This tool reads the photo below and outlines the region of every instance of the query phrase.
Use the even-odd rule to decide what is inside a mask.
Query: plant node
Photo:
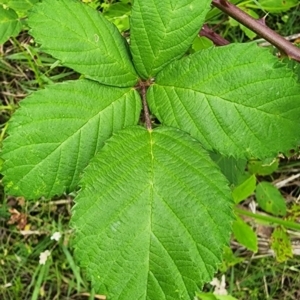
[[[146,127],[148,130],[152,130],[151,119],[146,97],[147,90],[152,84],[154,80],[152,79],[145,80],[147,81],[140,80],[136,86],[136,87],[139,91],[142,97],[143,109],[144,116]]]

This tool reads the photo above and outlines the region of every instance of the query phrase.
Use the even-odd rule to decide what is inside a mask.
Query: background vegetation
[[[76,266],[72,254],[72,232],[68,226],[72,207],[72,194],[46,201],[30,202],[22,198],[15,198],[5,195],[2,188],[0,210],[0,299],[8,300],[27,299],[106,299],[101,295],[95,295],[86,280],[83,272]],[[254,229],[247,236],[247,241],[256,238],[258,245],[257,251],[250,251],[252,243],[240,241],[236,235],[232,240],[231,248],[225,249],[224,261],[216,278],[220,280],[224,274],[228,293],[237,299],[300,299],[300,231],[294,230],[286,231],[283,226],[278,229],[279,239],[274,235],[274,224],[255,220],[250,217],[243,220]],[[0,0],[0,7],[10,7],[16,14],[20,27],[7,40],[1,26],[2,21],[0,12],[0,53],[0,141],[4,138],[8,120],[22,99],[31,92],[50,84],[68,79],[76,79],[79,75],[73,71],[59,65],[59,61],[52,58],[42,52],[28,33],[26,18],[29,9],[36,1]],[[237,198],[242,198],[239,207],[250,208],[259,201],[257,185],[264,181],[272,183],[279,189],[280,193],[270,198],[283,197],[287,215],[276,214],[274,208],[268,211],[268,215],[277,215],[284,221],[300,222],[300,193],[299,186],[300,170],[299,149],[291,149],[291,153],[286,153],[273,161],[265,162],[249,162],[244,173],[245,164],[233,163],[234,168],[242,167],[241,176],[237,179],[234,191]],[[295,43],[300,43],[300,4],[296,1],[284,1],[268,0],[262,1],[251,0],[247,1],[231,1],[255,17],[265,18],[267,25]],[[230,42],[248,42],[254,39],[263,46],[267,46],[256,35],[216,9],[212,9],[207,18],[207,23],[212,29]],[[102,12],[127,36],[129,27],[130,1],[102,1],[82,0]],[[189,52],[212,46],[208,39],[198,37]],[[215,284],[206,284],[205,293],[215,290]],[[201,294],[200,299],[215,299],[208,294]],[[44,262],[41,254],[47,254],[47,250],[52,253]],[[299,72],[299,67],[293,63],[294,71]],[[244,184],[242,194],[237,188]],[[276,51],[270,47],[270,51]]]

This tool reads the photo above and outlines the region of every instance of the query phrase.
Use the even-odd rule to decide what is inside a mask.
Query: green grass
[[[82,275],[73,258],[71,245],[72,237],[72,232],[68,226],[70,217],[71,203],[71,198],[54,200],[50,202],[31,202],[20,199],[9,198],[6,205],[1,207],[0,223],[1,229],[0,260],[2,268],[0,268],[0,299],[74,299],[94,299],[88,297],[90,289],[88,283],[82,279]],[[46,250],[48,250],[52,253],[44,265],[39,264],[39,255]],[[59,232],[63,235],[58,242],[50,239],[51,235],[55,232]],[[13,217],[15,221],[10,225]],[[86,296],[79,296],[86,292]]]
[[[299,299],[300,274],[299,267],[300,266],[299,261],[296,257],[284,263],[277,263],[273,257],[248,259],[229,270],[228,275],[230,281],[229,292],[238,299],[247,299],[251,300],[262,299],[275,299],[286,300]]]

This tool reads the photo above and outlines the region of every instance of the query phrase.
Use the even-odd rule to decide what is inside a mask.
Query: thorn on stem
[[[228,1],[226,0],[220,0],[220,3],[224,6],[229,6]]]
[[[264,17],[257,19],[257,23],[258,21],[261,25],[266,26],[266,19],[267,15],[264,16]]]

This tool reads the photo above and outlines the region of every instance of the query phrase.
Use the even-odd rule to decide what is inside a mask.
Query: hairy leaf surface
[[[42,46],[42,50],[61,60],[62,64],[71,68],[89,78],[94,79],[104,84],[123,87],[132,86],[137,82],[137,75],[132,65],[126,41],[120,34],[115,26],[103,17],[101,14],[90,7],[78,1],[70,0],[44,0],[42,4],[36,5],[29,17],[29,24],[32,29],[31,33]]]
[[[268,50],[259,48],[255,45],[236,44],[231,46],[207,49],[196,53],[179,61],[173,62],[158,74],[156,82],[148,91],[148,97],[151,110],[163,124],[180,128],[196,138],[208,149],[215,149],[222,154],[248,158],[253,156],[259,158],[275,156],[279,151],[288,150],[298,144],[300,136],[300,89],[292,72],[278,62],[276,58],[269,54]]]
[[[124,129],[113,136],[94,158],[86,169],[81,183],[82,189],[77,197],[72,222],[76,230],[75,246],[78,259],[89,274],[98,293],[105,294],[111,299],[125,300],[132,299],[193,299],[195,291],[211,278],[221,257],[223,246],[229,240],[230,223],[232,219],[230,194],[228,183],[199,143],[178,129],[161,127],[152,131],[137,126]]]
[[[154,77],[163,67],[171,61],[182,56],[187,51],[200,29],[210,6],[211,0],[167,0],[163,1],[159,0],[151,0],[147,1],[141,0],[135,0],[132,8],[131,27],[131,51],[133,55],[133,60],[138,73],[144,78]]]
[[[136,124],[139,118],[141,106],[138,93],[133,88],[117,88],[102,86],[95,82],[87,80],[80,80],[50,86],[33,94],[21,103],[21,108],[13,115],[8,132],[9,136],[4,142],[3,156],[5,160],[3,169],[4,181],[9,194],[25,196],[27,198],[50,197],[56,194],[60,194],[67,190],[71,191],[76,188],[80,174],[89,161],[102,146],[105,140],[110,137],[112,133],[124,127]]]

